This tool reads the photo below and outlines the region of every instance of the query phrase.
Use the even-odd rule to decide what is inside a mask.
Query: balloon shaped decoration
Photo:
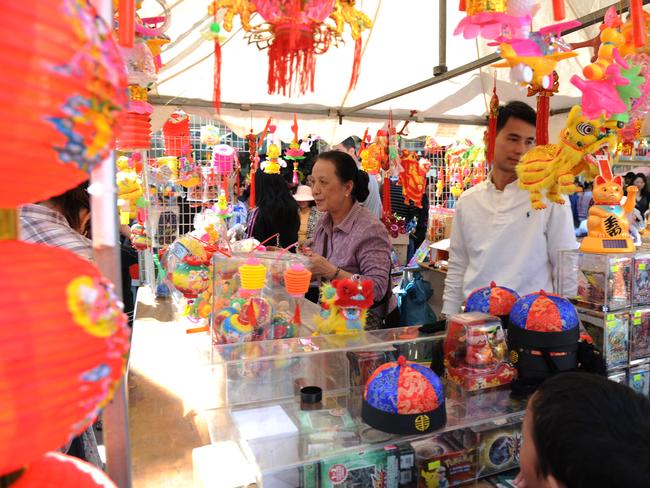
[[[103,23],[89,2],[70,0],[54,0],[43,3],[37,0],[4,3],[0,23],[0,31],[9,33],[0,46],[0,62],[4,68],[0,86],[0,133],[12,135],[3,141],[3,157],[0,163],[0,173],[11,176],[11,182],[0,194],[0,207],[14,207],[24,203],[42,200],[62,193],[87,179],[87,172],[105,159],[111,148],[118,119],[126,103],[126,76],[123,63],[107,24]]]
[[[0,281],[5,289],[16,292],[0,294],[0,306],[3,312],[0,316],[0,356],[2,363],[0,370],[0,475],[18,470],[50,450],[59,448],[90,424],[110,398],[124,371],[129,344],[127,318],[112,287],[92,264],[61,248],[15,241],[0,241]]]
[[[28,467],[10,487],[15,488],[60,488],[64,487],[87,488],[116,488],[116,486],[103,471],[80,459],[57,452],[50,452],[30,463]]]

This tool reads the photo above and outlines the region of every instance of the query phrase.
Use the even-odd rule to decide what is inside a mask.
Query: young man
[[[376,178],[370,174],[368,187],[369,191],[369,196],[364,202],[360,202],[362,206],[366,207],[367,209],[381,220],[382,216],[382,202],[379,190],[379,185]],[[358,168],[361,169],[360,163],[357,157],[357,142],[354,136],[351,136],[333,147],[334,150],[345,152],[352,156],[356,163]]]
[[[535,111],[523,102],[511,102],[499,109],[493,167],[488,179],[463,193],[457,203],[451,234],[450,256],[443,298],[443,314],[449,315],[458,313],[465,299],[474,289],[487,286],[493,281],[502,286],[512,288],[522,295],[541,290],[553,291],[559,265],[559,250],[577,248],[570,205],[549,204],[545,210],[533,210],[529,200],[529,193],[517,186],[516,166],[524,154],[535,145],[536,117]]]
[[[517,488],[615,488],[650,487],[650,401],[627,387],[596,375],[572,372],[560,374],[544,382],[529,401],[523,425],[523,440],[520,455],[520,472],[515,481]]]

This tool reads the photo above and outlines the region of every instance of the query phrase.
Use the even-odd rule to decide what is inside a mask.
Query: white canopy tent
[[[356,89],[346,95],[352,64],[354,47],[348,31],[344,36],[348,44],[333,48],[317,58],[315,92],[291,98],[267,94],[267,52],[248,44],[237,17],[222,49],[222,109],[219,118],[241,137],[252,129],[260,132],[268,116],[273,116],[277,128],[277,137],[288,142],[292,136],[290,127],[294,112],[299,114],[300,134],[317,134],[329,142],[337,142],[352,134],[361,135],[367,127],[372,135],[384,125],[390,108],[397,121],[408,117],[411,110],[417,110],[408,129],[409,137],[432,135],[442,145],[463,137],[476,141],[481,140],[495,72],[497,77],[497,93],[502,101],[523,100],[534,106],[536,99],[527,97],[525,89],[509,82],[509,70],[490,68],[498,57],[484,58],[495,51],[482,40],[467,40],[451,34],[464,14],[457,10],[457,1],[446,2],[446,36],[439,26],[441,0],[357,0],[357,6],[374,20],[373,30],[363,34],[364,49],[360,76]],[[213,44],[201,36],[213,20],[207,14],[207,0],[176,0],[170,4],[172,15],[171,26],[167,33],[173,41],[163,49],[163,66],[150,97],[155,106],[153,128],[159,128],[172,111],[180,107],[190,113],[210,117],[216,114],[211,104],[213,87]],[[579,42],[595,37],[605,7],[615,3],[611,0],[566,0],[567,20],[582,18],[590,27],[568,34],[565,39],[571,42]],[[551,112],[566,110],[579,101],[580,92],[568,82],[572,74],[579,74],[592,56],[591,49],[581,49],[578,57],[561,62],[557,68],[560,78],[560,92],[551,99]],[[535,17],[533,27],[538,28],[553,23],[550,2],[542,0],[543,8]],[[551,117],[550,134],[552,141],[565,122],[563,114]],[[447,64],[449,72],[435,79],[432,70],[440,64]],[[155,2],[145,2],[142,14],[157,13]],[[257,14],[252,22],[262,22]],[[445,40],[441,53],[440,37]],[[446,52],[446,63],[439,62]]]

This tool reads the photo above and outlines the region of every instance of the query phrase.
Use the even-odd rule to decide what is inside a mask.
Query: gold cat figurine
[[[627,218],[627,214],[633,211],[636,203],[636,194],[638,190],[635,185],[627,188],[627,199],[624,205],[620,203],[623,197],[623,184],[621,176],[611,176],[611,170],[606,172],[604,176],[598,175],[594,182],[593,193],[594,205],[590,206],[587,222],[588,234],[581,243],[580,250],[584,252],[610,253],[633,252],[635,247],[629,233],[629,224]]]

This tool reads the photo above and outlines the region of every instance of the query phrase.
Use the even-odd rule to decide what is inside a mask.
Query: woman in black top
[[[639,173],[635,175],[634,184],[639,190],[636,195],[636,207],[640,212],[643,217],[648,209],[650,204],[650,192],[647,185],[647,178],[643,173]]]
[[[291,194],[286,181],[281,174],[267,174],[258,169],[255,176],[256,208],[249,212],[247,234],[262,243],[278,232],[278,237],[267,242],[267,246],[287,247],[297,242],[300,223],[297,203]]]

